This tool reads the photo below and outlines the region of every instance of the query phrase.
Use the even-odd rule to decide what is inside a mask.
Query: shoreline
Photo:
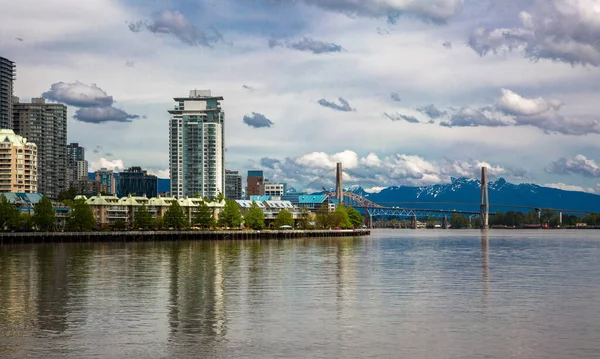
[[[202,241],[227,240],[285,239],[312,237],[339,237],[368,236],[372,232],[368,229],[357,229],[355,230],[291,230],[235,231],[132,231],[110,232],[30,232],[0,233],[0,245],[7,244],[52,243],[101,242],[143,242],[193,240]]]

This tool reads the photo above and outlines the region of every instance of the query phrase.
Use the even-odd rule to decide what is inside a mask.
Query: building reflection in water
[[[482,272],[481,276],[482,286],[482,296],[483,304],[487,305],[488,298],[490,286],[490,272],[489,249],[489,231],[481,231],[480,255]]]
[[[217,242],[210,245],[204,243],[189,242],[185,243],[173,243],[170,252],[170,256],[169,323],[170,328],[169,341],[172,353],[176,356],[179,350],[183,353],[197,352],[199,356],[221,356],[225,351],[225,338],[227,334],[227,319],[226,314],[227,298],[224,286],[224,264],[220,246]]]

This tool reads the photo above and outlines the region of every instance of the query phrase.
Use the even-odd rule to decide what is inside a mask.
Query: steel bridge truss
[[[378,208],[364,208],[370,217],[384,217],[407,218],[441,218],[439,219],[447,218],[449,219],[451,215],[455,213],[470,217],[480,216],[478,212],[468,212],[460,211],[440,210],[417,209],[399,208],[387,208],[382,207]]]

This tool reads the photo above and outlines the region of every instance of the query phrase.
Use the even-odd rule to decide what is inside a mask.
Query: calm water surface
[[[600,358],[600,231],[492,231],[487,239],[477,231],[425,230],[381,230],[366,238],[307,239],[274,241],[24,245],[0,246],[0,357],[179,358],[183,357],[222,358],[300,357],[389,358]]]

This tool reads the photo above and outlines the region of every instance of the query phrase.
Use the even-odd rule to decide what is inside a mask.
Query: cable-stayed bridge
[[[558,214],[561,222],[563,213],[583,215],[590,213],[576,210],[555,208],[545,208],[533,206],[523,206],[507,204],[491,204],[489,200],[486,168],[482,168],[480,203],[466,202],[394,202],[376,203],[356,193],[343,191],[342,182],[342,168],[341,163],[337,163],[336,176],[335,192],[328,191],[323,187],[327,195],[331,198],[336,198],[338,201],[346,206],[351,206],[362,211],[368,221],[372,223],[374,217],[388,217],[411,219],[416,223],[416,218],[437,218],[446,221],[453,214],[460,214],[470,218],[480,217],[484,228],[489,228],[489,216],[495,214],[495,212],[490,212],[490,208],[493,208],[499,212],[504,208],[517,209],[517,208],[531,211],[535,211],[540,215],[542,209],[546,210],[550,210]],[[440,205],[456,205],[462,208],[468,208],[472,206],[473,210],[469,210],[439,209]]]

